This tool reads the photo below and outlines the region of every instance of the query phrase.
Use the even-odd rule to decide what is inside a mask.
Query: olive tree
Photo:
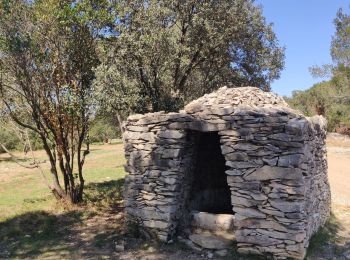
[[[186,102],[225,85],[231,87],[236,86],[253,85],[269,92],[271,81],[279,77],[280,72],[284,64],[284,49],[280,47],[270,24],[266,23],[260,7],[256,6],[252,0],[220,0],[216,1],[178,0],[174,1],[170,0],[118,0],[113,2],[113,8],[116,22],[111,26],[112,32],[106,34],[101,42],[101,64],[97,69],[97,77],[95,83],[99,90],[102,101],[113,104],[117,110],[124,109],[116,104],[128,104],[127,109],[136,112],[143,112],[164,110],[169,111],[175,111]]]

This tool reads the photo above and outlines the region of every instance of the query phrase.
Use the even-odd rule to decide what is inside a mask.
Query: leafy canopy
[[[97,68],[95,85],[99,91],[101,100],[115,105],[114,109],[141,112],[164,110],[169,111],[177,110],[184,102],[194,99],[223,85],[233,86],[252,85],[268,91],[271,81],[279,77],[279,73],[283,66],[284,50],[280,47],[270,24],[266,23],[259,7],[255,6],[251,0],[228,0],[210,1],[180,0],[176,1],[164,0],[124,0],[114,2],[113,8],[116,21],[111,30],[101,42],[100,51],[102,64]]]

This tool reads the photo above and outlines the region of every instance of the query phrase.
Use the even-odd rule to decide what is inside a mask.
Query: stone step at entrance
[[[234,220],[235,218],[233,214],[216,214],[204,212],[192,212],[191,214],[192,218],[192,222],[191,224],[193,228],[198,228],[213,231],[221,231],[234,232]]]
[[[233,240],[225,238],[222,236],[210,233],[196,233],[190,235],[189,238],[194,244],[202,248],[207,249],[217,250],[229,248],[233,245],[232,244]]]
[[[228,214],[215,214],[204,212],[191,212],[192,217],[191,230],[192,232],[189,236],[189,240],[193,242],[194,245],[204,249],[213,250],[221,250],[232,247],[232,243],[235,241],[234,228],[234,215]]]

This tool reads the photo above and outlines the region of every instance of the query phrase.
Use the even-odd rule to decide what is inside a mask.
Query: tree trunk
[[[125,130],[123,126],[123,122],[121,117],[119,113],[117,111],[116,115],[118,122],[119,127],[121,132],[121,136],[124,143],[124,134]]]

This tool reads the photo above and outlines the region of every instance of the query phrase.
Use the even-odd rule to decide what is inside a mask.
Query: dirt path
[[[332,202],[335,204],[345,206],[350,206],[350,148],[344,149],[343,148],[343,152],[339,152],[339,150],[330,148],[328,154],[328,167],[330,186],[331,184]]]

